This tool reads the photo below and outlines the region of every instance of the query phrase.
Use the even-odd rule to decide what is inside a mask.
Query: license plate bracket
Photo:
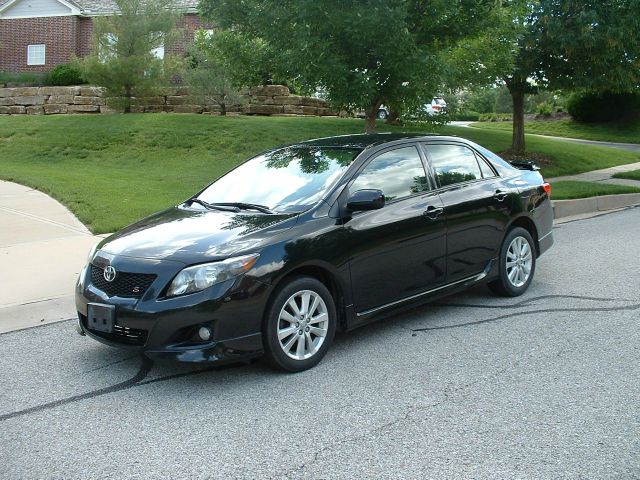
[[[87,323],[88,329],[105,333],[113,333],[115,321],[115,306],[102,304],[88,303]]]

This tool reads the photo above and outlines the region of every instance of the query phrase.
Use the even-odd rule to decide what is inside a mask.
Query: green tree
[[[524,123],[525,96],[529,93],[535,93],[539,88],[562,89],[583,89],[594,91],[630,92],[640,86],[640,0],[539,0],[534,2],[524,2],[524,12],[514,19],[514,24],[522,30],[517,45],[515,67],[503,77],[511,95],[513,104],[513,126],[512,149],[516,154],[525,152]]]
[[[201,38],[198,43],[201,50],[221,64],[236,86],[244,86],[248,87],[278,83],[284,81],[277,77],[278,56],[271,46],[261,38],[238,31],[231,31],[217,30],[214,35],[207,38]]]
[[[247,102],[240,92],[234,85],[231,78],[222,62],[208,49],[210,36],[204,32],[197,32],[194,43],[189,49],[190,60],[183,74],[184,81],[189,85],[191,96],[195,98],[195,103],[207,105],[214,104],[218,105],[221,115],[226,115],[227,108],[232,105],[240,105]]]
[[[494,113],[496,104],[497,90],[495,87],[481,87],[473,90],[466,95],[465,102],[465,108],[468,110],[480,113]]]
[[[178,33],[175,27],[180,14],[169,0],[114,0],[119,12],[111,17],[94,17],[94,40],[92,53],[81,62],[83,73],[90,83],[105,87],[107,100],[111,106],[122,108],[125,113],[130,113],[134,95],[138,97],[152,96],[171,72],[169,57],[162,59],[155,55],[154,50],[168,48]]]
[[[309,89],[321,88],[328,93],[329,99],[336,109],[364,110],[366,115],[365,132],[374,132],[377,111],[383,103],[397,112],[419,107],[439,91],[447,72],[446,55],[458,42],[480,36],[497,20],[496,12],[500,10],[499,3],[494,0],[362,0],[347,2],[343,0],[245,0],[241,2],[229,0],[202,0],[199,7],[204,16],[214,21],[224,29],[264,41],[274,53],[275,68],[281,77],[293,79]]]

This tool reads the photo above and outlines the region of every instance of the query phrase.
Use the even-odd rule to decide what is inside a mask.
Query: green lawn
[[[114,231],[133,221],[184,199],[241,161],[256,153],[279,144],[317,137],[362,132],[363,120],[313,117],[221,117],[201,115],[153,114],[91,116],[0,116],[0,178],[31,186],[51,195],[66,205],[95,233]],[[639,161],[640,155],[629,152],[564,143],[530,136],[527,148],[553,158],[553,164],[542,171],[548,177],[574,173]],[[505,132],[451,127],[445,127],[440,132],[467,137],[494,151],[507,150],[510,143],[510,134]],[[389,127],[379,123],[379,131],[403,131],[398,127]],[[406,130],[421,131],[424,127],[410,126]]]
[[[624,172],[618,173],[613,175],[614,178],[628,179],[640,181],[640,170],[632,170],[634,171]]]
[[[640,188],[590,182],[574,181],[559,181],[552,183],[552,200],[559,200],[609,195],[631,193],[640,193]]]
[[[640,122],[633,125],[601,124],[584,124],[576,122],[572,120],[557,120],[553,121],[530,121],[525,123],[525,132],[544,135],[583,139],[624,143],[640,143]],[[512,132],[512,122],[480,122],[472,125],[476,127],[489,130],[507,131]]]

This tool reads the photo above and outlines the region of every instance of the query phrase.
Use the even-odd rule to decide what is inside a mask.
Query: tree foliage
[[[583,89],[598,92],[630,92],[640,87],[640,0],[546,0],[528,1],[522,0],[520,7],[522,14],[514,18],[515,23],[521,30],[513,69],[503,77],[512,96],[514,108],[514,122],[512,148],[516,153],[524,153],[524,94],[535,92],[539,88]]]
[[[640,91],[632,93],[628,92],[622,93],[603,92],[595,93],[576,93],[570,97],[567,107],[569,112],[575,120],[586,123],[593,122],[609,122],[616,121],[621,123],[626,121],[631,122],[638,120],[640,117]]]
[[[105,87],[107,99],[110,105],[122,108],[125,113],[131,112],[132,96],[143,97],[153,95],[165,79],[171,74],[170,57],[158,58],[152,51],[161,47],[168,48],[178,34],[175,27],[180,14],[169,0],[114,0],[120,13],[107,17],[94,17],[93,52],[81,62],[85,78],[91,83]]]
[[[225,115],[229,106],[242,104],[246,101],[238,89],[234,85],[232,79],[225,66],[210,48],[210,36],[201,31],[196,34],[194,43],[188,50],[190,60],[183,74],[184,81],[190,86],[190,95],[195,98],[195,103],[207,105],[214,104],[218,105],[221,115]]]
[[[499,20],[495,15],[501,8],[496,0],[361,0],[346,2],[342,0],[247,0],[240,2],[229,0],[202,0],[200,7],[202,13],[222,27],[240,35],[261,39],[271,51],[272,68],[280,77],[293,79],[310,89],[320,88],[327,92],[334,107],[349,110],[364,110],[367,116],[366,129],[371,132],[375,126],[375,116],[380,105],[384,104],[398,111],[416,108],[439,91],[448,72],[447,55],[459,42],[482,36],[488,26]]]

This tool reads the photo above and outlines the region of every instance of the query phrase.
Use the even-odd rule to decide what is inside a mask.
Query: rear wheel
[[[333,298],[325,286],[319,281],[310,277],[297,277],[285,284],[276,294],[269,308],[263,333],[266,355],[271,364],[281,369],[294,372],[305,370],[316,365],[326,353],[334,337],[337,317]]]
[[[377,118],[380,119],[387,119],[388,115],[388,112],[384,109],[379,109],[377,113]]]
[[[533,278],[536,262],[534,244],[532,237],[526,229],[520,227],[516,227],[509,231],[504,240],[500,251],[499,266],[500,274],[499,278],[489,283],[488,286],[495,294],[513,297],[523,294],[528,288]]]

